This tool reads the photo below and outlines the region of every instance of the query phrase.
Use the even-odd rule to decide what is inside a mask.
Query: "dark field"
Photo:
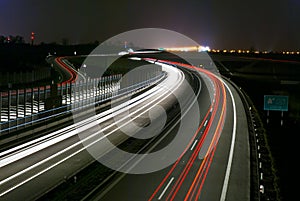
[[[232,80],[247,93],[254,103],[259,113],[265,127],[268,141],[275,164],[276,171],[279,178],[279,182],[280,192],[282,200],[294,200],[297,195],[296,185],[294,184],[299,176],[295,163],[297,161],[298,145],[297,138],[300,128],[300,61],[299,63],[300,56],[279,57],[273,56],[272,58],[264,59],[252,57],[248,58],[237,56],[212,55],[221,73]],[[288,112],[283,112],[283,118],[280,111],[270,111],[269,116],[269,123],[267,123],[267,111],[264,111],[263,105],[264,103],[264,95],[282,95],[289,96],[289,105]],[[283,119],[283,125],[280,124]]]

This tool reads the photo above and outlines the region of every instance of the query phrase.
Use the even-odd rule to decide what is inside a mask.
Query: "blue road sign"
[[[264,110],[268,110],[283,111],[288,111],[288,96],[272,95],[264,95]]]

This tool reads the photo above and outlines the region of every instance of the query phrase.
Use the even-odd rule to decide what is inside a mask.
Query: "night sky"
[[[271,51],[300,50],[300,0],[254,0],[250,1],[230,0],[206,0],[182,1],[156,0],[142,1],[138,0],[130,1],[123,0],[118,2],[111,0],[17,0],[0,0],[0,35],[20,35],[24,37],[26,42],[29,42],[31,31],[36,33],[36,43],[44,42],[49,43],[54,42],[61,43],[63,38],[67,38],[70,44],[76,44],[97,41],[101,42],[120,33],[140,28],[159,28],[168,29],[186,35],[200,44],[218,49],[247,49],[251,47],[263,51]]]

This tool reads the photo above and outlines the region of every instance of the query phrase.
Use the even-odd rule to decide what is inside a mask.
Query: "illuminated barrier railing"
[[[126,80],[121,80],[122,76],[121,74],[98,78],[88,79],[74,83],[66,83],[57,87],[57,98],[59,106],[51,109],[47,108],[47,101],[51,95],[50,86],[45,86],[32,89],[10,90],[4,92],[0,92],[0,139],[5,137],[7,134],[50,120],[60,116],[70,114],[71,112],[83,110],[87,107],[98,105],[113,98],[117,98],[137,91],[147,87],[161,80],[166,76],[165,72],[161,72],[157,72],[155,76],[151,75],[145,77],[139,82],[134,82],[129,85],[127,84],[122,87],[121,88],[122,82],[127,83],[129,82]]]

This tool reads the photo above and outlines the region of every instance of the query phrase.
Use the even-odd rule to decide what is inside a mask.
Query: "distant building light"
[[[183,52],[196,51],[200,52],[205,51],[210,51],[210,48],[207,46],[187,46],[183,47],[178,47],[164,48],[160,48],[161,50],[172,51],[179,51]]]
[[[199,46],[198,49],[199,52],[204,51],[210,51],[210,47],[208,46]]]

